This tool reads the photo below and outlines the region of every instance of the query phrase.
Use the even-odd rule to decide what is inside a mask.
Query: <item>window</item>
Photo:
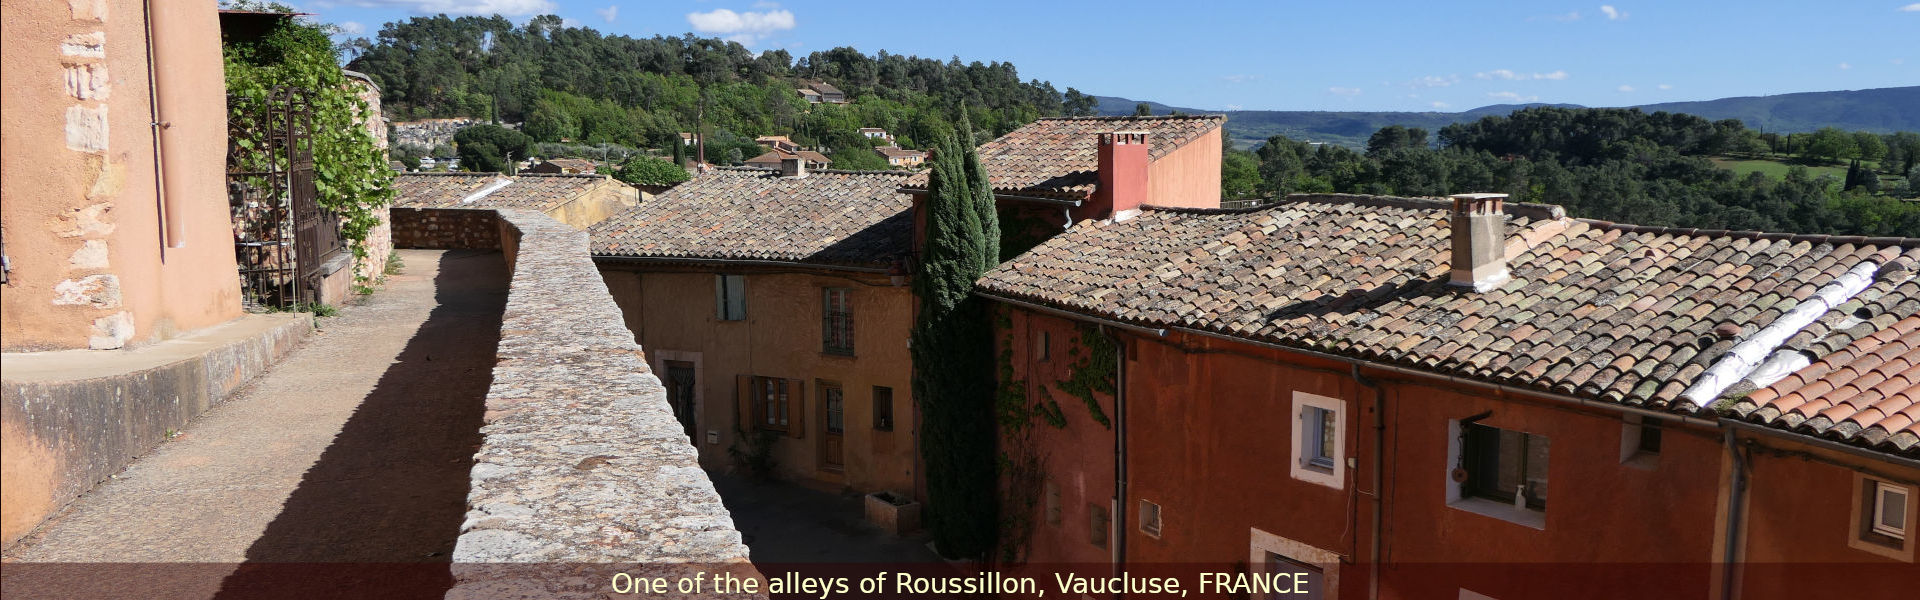
[[[1494,500],[1537,511],[1544,511],[1549,497],[1547,484],[1549,440],[1543,436],[1471,423],[1461,423],[1462,443],[1461,466],[1467,472],[1461,495]]]
[[[1037,362],[1047,362],[1050,358],[1050,332],[1046,331],[1040,331],[1036,339],[1036,345],[1034,352]]]
[[[854,354],[853,335],[853,319],[850,301],[851,290],[844,288],[825,288],[823,296],[823,353],[849,355]]]
[[[1162,530],[1161,508],[1158,504],[1142,499],[1140,503],[1139,516],[1139,527],[1142,532],[1155,538],[1159,538]]]
[[[1095,547],[1106,548],[1110,524],[1109,511],[1107,507],[1096,504],[1089,504],[1090,526],[1090,541]]]
[[[844,434],[844,394],[842,388],[837,385],[830,386],[823,386],[823,396],[826,413],[826,431],[830,434]]]
[[[894,426],[893,392],[890,387],[874,386],[873,391],[873,401],[874,429],[882,431],[892,431]]]
[[[1870,481],[1872,489],[1872,510],[1867,529],[1872,533],[1897,541],[1906,540],[1908,527],[1908,502],[1911,491],[1906,487],[1886,482]]]
[[[1293,457],[1290,472],[1293,478],[1338,489],[1343,488],[1342,466],[1344,459],[1344,400],[1310,394],[1295,392],[1293,398],[1292,423]]]
[[[1912,522],[1916,511],[1920,511],[1912,486],[1880,480],[1855,473],[1853,522],[1857,525],[1848,542],[1849,547],[1898,560],[1912,562],[1916,556]]]
[[[1624,420],[1621,437],[1621,450],[1620,459],[1623,464],[1648,469],[1656,466],[1662,443],[1662,426],[1659,420],[1638,415],[1627,415]]]
[[[716,311],[717,319],[723,321],[739,321],[746,319],[745,310],[744,275],[726,275],[716,275]]]
[[[1304,424],[1302,428],[1303,440],[1302,456],[1306,458],[1308,467],[1330,472],[1333,468],[1333,450],[1335,435],[1335,412],[1321,407],[1307,406],[1303,412]]]
[[[790,424],[790,397],[789,380],[766,377],[756,377],[754,385],[758,402],[756,409],[759,416],[759,426],[764,429],[785,431]]]

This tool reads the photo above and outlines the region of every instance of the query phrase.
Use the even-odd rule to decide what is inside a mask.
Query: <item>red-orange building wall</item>
[[[1860,497],[1855,494],[1863,475],[1920,489],[1920,470],[1825,448],[1774,435],[1753,436],[1741,433],[1741,445],[1750,448],[1744,524],[1738,536],[1742,554],[1737,577],[1740,598],[1762,600],[1812,598],[1843,593],[1848,599],[1905,599],[1920,594],[1920,566],[1914,562],[1914,545],[1920,545],[1910,534],[1904,558],[1891,557],[1851,544],[1861,526]]]
[[[1016,461],[1030,458],[1037,461],[1042,480],[1036,485],[1002,481],[1015,487],[1004,492],[1010,500],[1001,510],[1023,514],[1032,526],[1027,540],[1004,540],[1025,563],[1111,563],[1114,540],[1110,534],[1104,547],[1093,543],[1092,526],[1095,506],[1107,510],[1110,519],[1115,492],[1114,453],[1116,431],[1098,421],[1084,400],[1061,390],[1060,382],[1069,380],[1081,331],[1078,322],[1017,310],[1006,310],[1005,328],[996,328],[997,356],[1005,357],[1014,380],[1024,381],[1020,388],[1031,404],[1047,397],[1058,404],[1065,425],[1057,426],[1037,415],[1023,428],[1002,427],[1001,453]],[[1116,412],[1112,396],[1100,394],[1095,397],[1110,425]],[[1049,516],[1049,488],[1058,492],[1058,519]],[[1043,339],[1048,347],[1043,361],[1040,350]]]

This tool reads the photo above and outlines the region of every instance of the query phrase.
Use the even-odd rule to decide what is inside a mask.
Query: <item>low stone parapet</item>
[[[696,451],[672,413],[660,380],[651,372],[590,257],[587,234],[532,211],[501,210],[500,241],[513,273],[480,446],[472,469],[468,514],[453,555],[456,583],[448,598],[544,597],[605,597],[611,589],[607,565],[622,564],[648,569],[749,572],[748,551],[712,483],[698,465]]]

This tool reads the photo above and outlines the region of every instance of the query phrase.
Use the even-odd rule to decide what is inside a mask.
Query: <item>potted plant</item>
[[[865,498],[865,515],[866,519],[888,533],[898,536],[903,536],[919,529],[921,505],[905,495],[887,491],[881,491],[869,494]]]

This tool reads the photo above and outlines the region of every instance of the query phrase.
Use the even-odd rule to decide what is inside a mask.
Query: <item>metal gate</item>
[[[228,186],[243,299],[254,308],[298,309],[313,302],[322,265],[344,249],[337,215],[319,205],[313,151],[313,115],[309,91],[283,86],[272,89],[263,99],[229,94]]]

